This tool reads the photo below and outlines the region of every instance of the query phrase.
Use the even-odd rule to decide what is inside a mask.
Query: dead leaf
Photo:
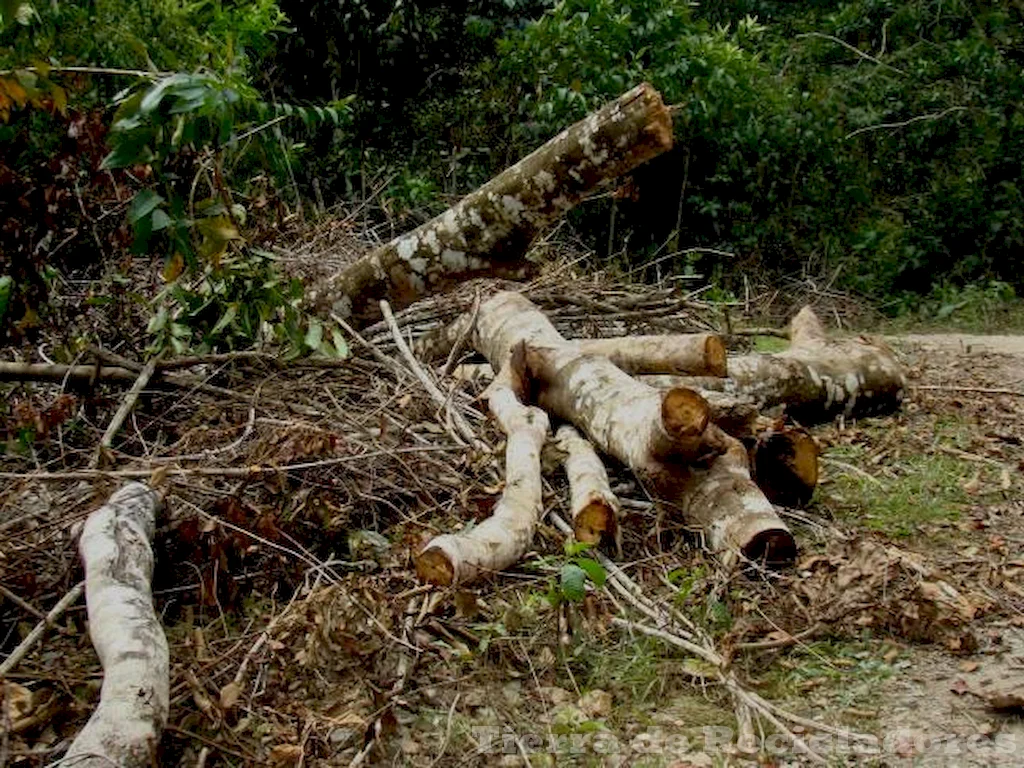
[[[302,747],[297,745],[283,744],[273,746],[270,752],[270,759],[273,764],[279,766],[296,765],[303,756],[304,752]]]
[[[232,709],[235,705],[240,697],[241,691],[241,687],[239,683],[232,681],[221,688],[219,700],[221,710],[226,712]]]
[[[971,673],[975,671],[979,668],[978,662],[972,661],[963,661],[958,665],[959,671],[966,673]]]
[[[578,705],[590,718],[601,718],[606,717],[611,714],[613,702],[612,695],[606,691],[599,689],[594,689],[584,694],[579,700]]]
[[[5,682],[3,689],[3,699],[6,703],[7,714],[12,721],[17,721],[31,714],[34,707],[32,691],[24,686],[11,682]]]

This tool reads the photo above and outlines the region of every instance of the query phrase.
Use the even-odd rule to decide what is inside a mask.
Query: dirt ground
[[[896,754],[908,765],[937,766],[1024,765],[1024,725],[1020,708],[997,713],[972,693],[998,681],[1024,694],[1024,593],[1016,582],[1002,583],[1004,611],[990,618],[981,618],[975,631],[982,641],[976,653],[956,656],[935,648],[915,648],[878,692],[879,723],[889,730]],[[995,468],[1003,460],[1012,474],[1012,489],[996,502],[971,505],[968,526],[980,533],[998,529],[983,540],[970,534],[936,542],[934,556],[953,571],[990,570],[993,551],[1005,549],[1005,561],[1024,565],[1024,492],[1018,451],[1002,451],[1018,442],[1024,399],[985,392],[958,392],[954,387],[1024,391],[1024,336],[945,334],[907,335],[889,340],[912,361],[920,361],[921,385],[951,388],[918,392],[918,401],[936,416],[972,410],[976,432],[969,439],[973,446],[986,446],[968,460]],[[1001,423],[1012,430],[993,441],[985,436],[1000,433]],[[989,421],[990,409],[1001,411],[1000,418]],[[996,527],[985,524],[995,518],[1001,519]]]

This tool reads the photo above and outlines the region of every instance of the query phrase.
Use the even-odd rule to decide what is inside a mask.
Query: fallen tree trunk
[[[616,538],[618,531],[619,502],[611,490],[606,470],[590,442],[585,439],[570,425],[562,425],[555,434],[558,446],[565,456],[563,461],[570,488],[570,510],[575,538],[579,541],[595,545],[600,543],[604,537]]]
[[[105,672],[98,707],[61,762],[85,768],[106,768],[112,765],[143,768],[154,764],[158,741],[167,720],[169,705],[169,669],[168,644],[152,604],[151,589],[153,555],[150,543],[155,531],[156,494],[142,483],[130,483],[114,493],[106,504],[88,517],[78,545],[86,573],[86,591],[90,636]]]
[[[744,355],[728,358],[728,379],[700,378],[683,382],[693,387],[751,396],[762,407],[785,405],[787,413],[801,423],[815,423],[840,415],[849,416],[869,415],[889,412],[899,407],[907,385],[905,371],[893,352],[884,344],[861,337],[854,339],[829,339],[821,323],[810,307],[804,307],[792,320],[789,328],[790,348],[778,354]]]
[[[431,540],[415,559],[416,569],[420,578],[431,583],[445,585],[468,582],[485,573],[495,573],[517,562],[526,552],[532,542],[536,526],[542,514],[542,480],[540,455],[549,427],[547,415],[539,409],[523,405],[518,398],[511,375],[506,375],[492,385],[488,399],[489,409],[507,436],[505,459],[506,467],[506,481],[503,493],[492,514],[488,519],[464,533],[440,535]]]
[[[673,146],[671,116],[658,91],[643,83],[566,130],[431,221],[369,253],[309,293],[309,301],[321,311],[329,310],[343,317],[374,315],[379,298],[387,298],[393,306],[404,306],[427,293],[436,292],[475,275],[512,277],[522,270],[524,254],[534,238],[602,182],[616,178]]]

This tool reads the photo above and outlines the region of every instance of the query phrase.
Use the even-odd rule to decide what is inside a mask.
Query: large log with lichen
[[[673,146],[671,115],[657,90],[643,83],[567,129],[432,220],[370,252],[308,293],[310,301],[321,311],[330,310],[342,316],[373,314],[379,298],[387,298],[393,305],[403,306],[428,293],[435,293],[473,276],[520,276],[525,268],[524,256],[533,239],[602,183],[618,177]]]

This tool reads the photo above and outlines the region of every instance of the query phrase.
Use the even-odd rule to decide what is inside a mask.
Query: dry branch
[[[618,528],[619,502],[611,490],[606,470],[590,442],[580,436],[574,428],[564,424],[556,433],[557,444],[565,455],[564,464],[570,487],[570,507],[575,538],[579,541],[591,544],[599,544],[604,536],[616,537]]]
[[[616,178],[673,146],[671,116],[657,91],[643,83],[566,130],[431,221],[364,256],[311,293],[310,301],[322,311],[332,311],[344,317],[376,311],[376,300],[386,296],[395,306],[404,306],[424,294],[436,292],[474,275],[507,276],[522,271],[524,254],[534,238],[602,182]]]
[[[63,762],[86,768],[105,768],[112,765],[141,768],[153,764],[160,735],[167,720],[169,704],[169,662],[167,642],[152,603],[151,586],[153,555],[150,543],[155,531],[157,495],[145,485],[131,482],[112,495],[107,503],[87,518],[78,547],[86,570],[86,590],[90,635],[105,672],[99,705],[68,751]]]
[[[790,349],[774,354],[736,356],[728,360],[729,379],[720,380],[705,378],[690,382],[692,386],[751,396],[764,407],[786,404],[787,412],[803,423],[810,423],[840,415],[850,416],[883,413],[894,410],[901,403],[907,383],[905,372],[895,355],[884,343],[861,337],[854,339],[830,339],[811,307],[804,307],[792,320],[789,327]]]

